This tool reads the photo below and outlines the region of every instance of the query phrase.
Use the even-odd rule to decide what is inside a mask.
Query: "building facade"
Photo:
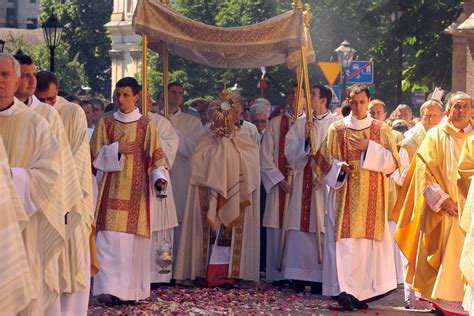
[[[12,28],[31,29],[35,29],[39,27],[38,19],[39,13],[39,0],[0,0],[0,28]]]
[[[109,22],[105,26],[112,36],[112,48],[109,52],[111,59],[111,79],[113,88],[117,81],[122,78],[128,76],[134,77],[137,72],[141,70],[141,46],[140,48],[141,37],[135,34],[132,28],[132,21],[135,8],[137,4],[138,0],[113,0],[113,11]],[[177,2],[172,0],[169,2],[172,6]]]
[[[449,26],[444,32],[452,36],[453,44],[452,54],[453,58],[452,63],[452,91],[464,91],[472,96],[474,93],[474,0],[465,0],[464,3],[463,12],[456,21]]]

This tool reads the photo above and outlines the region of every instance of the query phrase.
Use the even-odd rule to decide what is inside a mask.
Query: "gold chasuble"
[[[0,193],[0,208],[1,212],[0,221],[0,249],[2,249],[2,260],[0,260],[0,310],[7,315],[15,315],[26,307],[38,294],[35,289],[34,278],[31,272],[28,262],[24,242],[22,237],[21,230],[28,222],[28,216],[23,208],[22,203],[17,193],[11,178],[11,172],[1,136],[0,138]]]
[[[423,141],[426,135],[426,131],[424,127],[421,123],[419,123],[405,133],[405,138],[398,143],[398,146],[405,149],[407,152],[411,161],[417,152],[419,147]]]
[[[365,138],[381,145],[392,153],[393,157],[398,161],[398,153],[390,126],[374,119],[369,127],[358,130],[352,129],[345,124],[345,120],[339,120],[330,126],[326,138],[321,145],[315,157],[314,166],[319,177],[325,177],[331,169],[334,159],[346,162],[355,169],[350,175],[346,175],[346,180],[341,188],[336,191],[335,211],[336,241],[345,238],[363,238],[381,241],[383,239],[386,216],[385,211],[387,203],[387,197],[385,193],[386,177],[382,172],[376,172],[361,168],[361,161],[362,151],[352,148],[348,141],[351,136],[355,135],[360,138]]]
[[[56,205],[61,169],[61,150],[49,124],[38,114],[31,111],[21,102],[16,99],[10,108],[0,112],[0,135],[3,139],[11,169],[19,168],[24,170],[30,197],[34,205],[24,206],[26,210],[35,208],[34,213],[30,215],[29,221],[22,232],[31,271],[38,279],[34,282],[38,295],[42,295],[44,310],[39,311],[39,299],[35,300],[22,312],[26,315],[42,314],[58,296],[59,290],[55,281],[57,277],[51,269],[50,263],[57,258],[57,255],[64,246],[66,237],[64,220],[65,210],[60,208]]]
[[[466,233],[466,237],[460,263],[460,267],[464,278],[468,283],[465,288],[465,293],[463,305],[463,308],[470,313],[474,312],[474,303],[472,293],[474,286],[474,227],[472,221],[472,214],[474,210],[474,136],[470,136],[465,142],[459,163],[458,171],[459,175],[458,181],[459,195],[459,210],[462,211],[461,222],[461,227]]]
[[[425,197],[428,188],[438,185],[455,202],[459,201],[460,196],[456,185],[458,160],[465,139],[474,132],[468,134],[458,132],[448,121],[431,129],[428,133],[411,163],[407,176],[394,209],[394,213],[399,222],[395,235],[395,239],[408,261],[405,278],[407,283],[411,284],[413,288],[435,304],[442,304],[447,301],[452,305],[463,300],[464,292],[464,286],[459,265],[462,247],[465,233],[461,229],[458,217],[452,216],[442,210],[435,212],[429,207]]]
[[[54,108],[58,113],[63,123],[65,132],[73,159],[72,163],[78,178],[80,187],[74,194],[80,196],[79,200],[72,208],[68,209],[66,232],[67,241],[66,246],[59,258],[60,272],[62,275],[60,286],[62,292],[69,293],[73,293],[85,287],[90,277],[86,263],[86,257],[89,250],[87,246],[91,230],[91,226],[94,219],[94,210],[92,198],[92,180],[89,142],[87,134],[87,122],[84,111],[78,105],[69,102],[65,99],[58,96]]]
[[[158,133],[154,124],[146,117],[142,116],[136,121],[125,123],[118,121],[111,115],[100,120],[91,139],[91,148],[92,162],[96,158],[104,145],[109,145],[122,140],[126,142],[138,142],[140,150],[132,154],[119,154],[122,167],[121,171],[105,172],[100,188],[96,213],[97,231],[113,231],[139,235],[147,238],[151,237],[150,230],[149,195],[149,178],[151,171],[162,166],[167,167],[167,162],[160,144]]]

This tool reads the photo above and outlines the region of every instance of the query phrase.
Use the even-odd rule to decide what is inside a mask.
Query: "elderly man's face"
[[[3,57],[5,58],[0,58],[0,110],[7,108],[13,101],[16,90],[17,91],[19,84],[19,78],[16,77],[14,64],[10,59]]]
[[[457,128],[465,128],[469,124],[472,113],[472,100],[469,96],[465,95],[455,95],[451,100],[451,104],[448,115],[449,117],[449,121]]]
[[[268,120],[268,116],[264,113],[259,113],[255,114],[252,120],[252,122],[257,128],[259,133],[262,134],[265,129],[266,129]]]

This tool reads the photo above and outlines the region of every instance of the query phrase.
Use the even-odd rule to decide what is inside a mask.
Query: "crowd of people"
[[[409,105],[400,104],[388,118],[384,101],[371,98],[368,86],[357,84],[348,88],[345,104],[332,111],[332,91],[322,84],[311,87],[308,101],[295,85],[288,90],[287,105],[276,107],[264,98],[245,100],[235,91],[225,90],[212,100],[199,99],[184,107],[184,86],[176,81],[167,86],[169,116],[165,117],[162,90],[154,100],[143,92],[136,78],[124,77],[115,84],[112,103],[62,94],[55,74],[37,70],[30,56],[0,54],[0,185],[4,188],[0,203],[4,214],[0,219],[0,240],[4,259],[0,264],[0,310],[9,314],[40,315],[86,315],[91,294],[104,304],[131,304],[149,297],[152,289],[165,285],[198,286],[232,288],[250,286],[264,280],[276,286],[333,297],[344,311],[369,309],[368,304],[393,292],[399,284],[404,284],[406,307],[414,309],[434,308],[447,315],[474,313],[471,288],[474,284],[473,234],[474,186],[470,184],[474,171],[474,111],[471,95],[456,91],[443,100],[429,99],[420,108],[420,118],[415,118]]]

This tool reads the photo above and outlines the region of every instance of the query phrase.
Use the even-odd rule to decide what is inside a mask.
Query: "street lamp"
[[[355,53],[357,52],[346,39],[341,44],[335,51],[337,54],[338,61],[341,67],[343,82],[343,87],[341,95],[341,96],[342,101],[345,97],[346,81],[346,71],[350,66],[352,62]]]
[[[5,41],[2,39],[0,39],[0,53],[3,53],[4,49]]]
[[[46,43],[50,50],[50,71],[54,73],[54,56],[55,48],[60,44],[60,40],[63,28],[63,27],[59,22],[53,12],[52,14],[42,26],[44,36]]]

